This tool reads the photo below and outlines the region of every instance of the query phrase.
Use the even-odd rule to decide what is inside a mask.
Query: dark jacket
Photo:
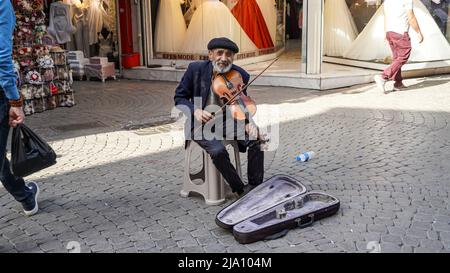
[[[186,106],[190,109],[191,121],[195,118],[193,117],[194,109],[204,109],[206,106],[207,98],[209,94],[211,85],[211,80],[213,72],[213,67],[211,61],[200,61],[196,62],[190,63],[187,69],[175,91],[174,102],[175,100],[175,106]],[[247,72],[238,66],[234,65],[233,64],[232,69],[237,70],[242,76],[244,84],[248,84],[250,76]],[[194,105],[194,97],[201,97],[202,105]],[[184,134],[189,135],[188,129],[187,127]],[[191,122],[191,131],[194,126],[194,122]],[[247,95],[246,89],[242,92]],[[239,148],[242,152],[242,147]]]
[[[187,106],[191,111],[191,115],[193,115],[194,109],[200,108],[200,105],[194,105],[194,97],[202,97],[202,102],[201,109],[205,109],[208,95],[210,91],[212,72],[213,74],[213,67],[211,61],[200,61],[196,62],[190,63],[187,70],[181,80],[175,91],[174,101],[176,106],[181,105]],[[248,73],[240,67],[233,65],[231,69],[237,70],[242,76],[245,85],[248,83],[250,77]],[[245,89],[243,94],[247,94]]]
[[[191,111],[191,115],[195,114],[194,113],[194,109],[200,108],[200,105],[194,105],[194,97],[202,97],[202,104],[201,109],[204,109],[206,106],[206,99],[208,98],[209,90],[211,86],[211,80],[213,69],[211,61],[202,61],[198,62],[190,63],[180,82],[178,86],[175,90],[175,105],[186,105]],[[233,64],[232,69],[236,70],[241,74],[245,84],[247,84],[251,76],[243,69],[238,66]],[[247,95],[247,90],[242,91]]]

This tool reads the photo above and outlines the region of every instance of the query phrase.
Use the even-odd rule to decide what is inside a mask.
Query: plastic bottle
[[[308,161],[314,157],[315,153],[312,151],[308,151],[310,152],[306,152],[299,154],[300,155],[296,156],[296,160],[299,161],[304,162]]]

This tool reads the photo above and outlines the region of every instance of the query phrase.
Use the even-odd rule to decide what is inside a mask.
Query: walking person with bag
[[[24,122],[24,113],[22,108],[23,100],[18,91],[16,85],[16,75],[13,68],[12,55],[12,39],[16,18],[10,1],[0,1],[0,179],[4,187],[16,200],[22,204],[24,212],[27,216],[35,215],[38,210],[38,205],[37,200],[39,193],[39,186],[34,182],[25,183],[23,178],[14,176],[11,171],[9,160],[6,157],[6,148],[10,127],[15,127]]]

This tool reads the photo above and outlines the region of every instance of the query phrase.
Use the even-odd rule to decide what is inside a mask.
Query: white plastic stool
[[[201,148],[198,144],[193,141],[187,141],[185,156],[185,166],[183,187],[180,193],[182,197],[188,197],[191,192],[197,192],[203,196],[207,205],[218,205],[226,202],[226,194],[231,191],[229,186],[215,166],[211,158],[204,149]],[[202,155],[203,163],[202,168],[199,172],[192,174],[190,171],[192,150],[196,147],[202,150]],[[223,140],[222,142],[225,147],[231,145],[233,149],[237,174],[242,178],[238,145],[236,141]],[[192,181],[199,179],[203,182],[201,184],[197,184]]]

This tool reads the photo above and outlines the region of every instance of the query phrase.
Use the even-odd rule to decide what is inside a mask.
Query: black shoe
[[[251,191],[256,187],[259,185],[247,184],[244,189],[245,194],[246,194]]]
[[[246,194],[245,189],[245,185],[244,187],[238,190],[232,192],[232,198],[234,199],[238,199],[245,195]]]
[[[22,204],[24,211],[25,215],[30,216],[35,215],[38,211],[38,204],[37,200],[39,193],[39,189],[38,185],[34,182],[29,182],[26,186],[33,192],[31,196],[26,200],[22,202]]]
[[[248,184],[244,186],[243,189],[233,192],[233,197],[234,195],[235,199],[238,199],[242,197],[247,194],[257,186],[257,185]]]

